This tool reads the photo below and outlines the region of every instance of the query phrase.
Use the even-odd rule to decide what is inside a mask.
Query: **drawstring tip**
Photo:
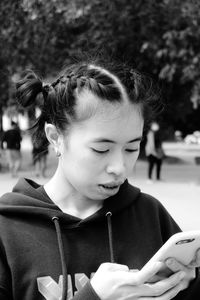
[[[106,217],[109,216],[111,217],[112,216],[112,212],[108,211],[106,214]]]

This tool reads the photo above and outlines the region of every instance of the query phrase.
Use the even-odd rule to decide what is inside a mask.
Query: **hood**
[[[124,209],[133,204],[133,203],[138,197],[140,193],[140,190],[130,185],[127,180],[121,185],[119,192],[115,195],[105,200],[102,208],[91,216],[85,219],[80,221],[80,219],[62,212],[60,208],[52,201],[39,190],[40,185],[33,181],[29,179],[23,179],[21,178],[13,189],[12,193],[8,193],[3,195],[0,200],[0,215],[10,215],[28,217],[35,217],[45,219],[52,220],[53,217],[58,217],[61,222],[70,224],[78,222],[80,226],[82,223],[89,222],[97,220],[102,217],[105,217],[105,215],[108,211],[114,214]]]

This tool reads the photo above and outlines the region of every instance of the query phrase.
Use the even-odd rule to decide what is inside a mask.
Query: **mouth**
[[[120,186],[112,186],[100,185],[102,187],[109,190],[113,190],[118,188]]]
[[[118,183],[114,183],[100,184],[99,186],[103,187],[104,188],[109,190],[113,190],[119,188],[122,183],[122,182]]]

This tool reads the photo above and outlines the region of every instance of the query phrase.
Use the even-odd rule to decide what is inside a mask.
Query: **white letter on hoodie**
[[[37,278],[37,283],[39,292],[43,295],[46,300],[61,300],[62,296],[62,292],[63,286],[62,281],[63,283],[63,278],[62,274],[59,278],[59,283],[58,283],[49,276],[41,277]],[[68,275],[68,298],[66,299],[72,299],[73,297],[72,284],[71,277],[72,276]]]

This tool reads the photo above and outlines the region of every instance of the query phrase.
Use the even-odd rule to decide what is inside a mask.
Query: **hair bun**
[[[24,75],[23,78],[16,83],[16,95],[17,99],[21,106],[26,107],[30,106],[35,102],[37,95],[43,91],[43,87],[42,80],[31,70],[27,70]]]

